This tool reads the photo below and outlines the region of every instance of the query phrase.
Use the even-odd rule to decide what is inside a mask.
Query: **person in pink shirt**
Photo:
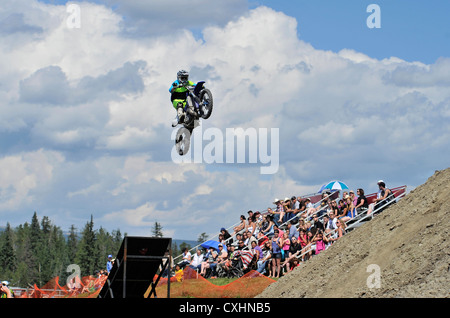
[[[323,236],[323,232],[320,230],[319,230],[315,237],[314,241],[315,243],[315,255],[317,255],[322,251],[326,249],[326,243],[328,242],[326,238],[326,237]]]
[[[289,237],[288,232],[284,232],[282,238],[282,248],[284,256],[284,259],[288,259],[289,257],[290,241]]]

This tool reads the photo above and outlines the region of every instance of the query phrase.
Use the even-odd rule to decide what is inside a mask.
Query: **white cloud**
[[[37,71],[29,77],[20,82],[20,97],[22,101],[30,103],[53,104],[63,104],[67,102],[67,96],[69,88],[65,75],[58,66],[49,66]]]
[[[47,190],[51,188],[52,182],[54,177],[53,172],[55,167],[64,163],[64,157],[56,152],[41,149],[37,151],[8,156],[0,158],[0,213],[8,212],[21,209],[25,207],[30,207],[35,200]]]
[[[247,10],[247,0],[229,0],[225,2],[218,0],[193,0],[189,1],[179,0],[172,0],[169,5],[165,0],[142,1],[136,0],[105,0],[105,2],[114,6],[117,12],[125,17],[122,22],[124,33],[133,36],[157,36],[174,34],[184,29],[198,28],[202,28],[207,25],[223,25],[236,16],[240,15]]]
[[[296,19],[266,7],[241,11],[244,1],[216,2],[222,13],[217,19],[212,15],[201,24],[186,24],[186,28],[201,28],[203,35],[201,39],[188,29],[178,29],[172,34],[161,30],[177,20],[164,14],[174,8],[166,2],[113,1],[119,5],[115,10],[89,2],[80,2],[82,18],[80,29],[68,29],[66,7],[26,0],[13,7],[12,2],[0,9],[0,17],[7,20],[16,17],[16,23],[8,27],[0,22],[0,32],[8,34],[0,45],[0,99],[0,128],[5,146],[1,158],[0,209],[28,209],[34,205],[64,222],[84,223],[91,213],[109,228],[120,228],[129,233],[144,233],[157,220],[171,236],[196,238],[197,233],[215,231],[237,222],[240,214],[270,206],[273,198],[311,193],[331,179],[343,179],[355,187],[374,187],[377,179],[417,185],[429,171],[446,167],[449,150],[450,84],[447,79],[449,58],[443,58],[430,65],[407,62],[395,57],[378,60],[350,49],[337,52],[318,50],[298,38]],[[180,68],[191,70],[191,80],[204,80],[213,93],[215,104],[212,117],[204,123],[205,128],[280,128],[280,167],[277,174],[263,179],[254,165],[238,165],[176,164],[171,161],[171,121],[175,114],[170,102],[168,88]],[[206,17],[214,7],[205,7],[205,0],[177,3],[182,8],[201,8],[199,16]],[[160,16],[153,21],[144,15],[149,12]],[[158,27],[157,21],[167,21]],[[150,25],[151,32],[143,32]]]
[[[66,195],[70,198],[74,197],[75,196],[86,196],[90,194],[91,193],[98,193],[101,189],[101,185],[99,184],[92,184],[92,185],[85,189],[81,189],[76,191],[70,192]]]
[[[450,84],[450,80],[448,75],[450,71],[450,58],[446,57],[441,57],[434,64],[430,65],[419,63],[413,63],[409,64],[403,63],[396,67],[393,71],[386,75],[385,80],[398,86],[411,87],[430,87],[441,86],[448,87]]]

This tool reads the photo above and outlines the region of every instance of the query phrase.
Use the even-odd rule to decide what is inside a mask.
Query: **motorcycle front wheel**
[[[200,93],[200,105],[199,105],[201,109],[201,117],[204,119],[208,119],[211,115],[213,107],[213,98],[211,93],[210,90],[205,88]]]

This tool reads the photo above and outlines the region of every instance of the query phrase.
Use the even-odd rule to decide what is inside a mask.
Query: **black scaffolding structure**
[[[156,287],[163,274],[167,273],[168,282],[167,297],[170,298],[170,276],[171,270],[170,266],[171,262],[171,250],[172,238],[167,238],[126,236],[122,243],[112,268],[104,285],[97,298],[143,298],[148,289],[151,288],[148,298],[157,297],[156,292]]]

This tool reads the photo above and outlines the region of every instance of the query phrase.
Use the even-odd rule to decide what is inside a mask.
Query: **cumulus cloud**
[[[0,213],[12,209],[24,211],[34,205],[55,218],[55,222],[67,228],[74,222],[84,223],[91,213],[107,228],[119,227],[130,234],[148,235],[150,226],[156,221],[162,223],[165,231],[176,237],[195,239],[200,232],[213,232],[236,223],[247,210],[266,209],[274,198],[311,193],[331,179],[342,179],[351,186],[366,188],[366,192],[375,191],[375,180],[389,180],[390,185],[410,184],[418,185],[427,174],[448,164],[449,150],[450,85],[448,78],[449,59],[444,57],[429,65],[418,62],[410,63],[395,57],[379,60],[348,48],[339,52],[317,50],[297,35],[298,20],[264,6],[248,11],[244,1],[218,2],[213,6],[202,0],[186,2],[149,1],[103,1],[113,7],[87,2],[79,2],[82,17],[80,30],[67,28],[67,7],[27,0],[13,10],[2,6],[0,18],[17,17],[17,22],[8,29],[0,22],[0,32],[8,32],[7,41],[0,44],[0,65],[4,71],[0,75],[0,128],[6,151],[0,158],[3,174],[0,190]],[[274,175],[261,177],[259,167],[248,164],[177,164],[172,162],[171,151],[173,146],[171,121],[175,115],[168,90],[179,69],[189,69],[193,81],[204,80],[213,93],[215,104],[212,117],[203,123],[204,130],[211,127],[224,131],[228,128],[279,128],[279,171]],[[202,23],[185,17],[189,8],[196,8]]]
[[[169,4],[163,0],[142,1],[136,0],[104,0],[104,2],[114,7],[117,12],[125,17],[121,24],[123,28],[123,32],[128,36],[153,36],[170,35],[185,29],[200,29],[207,25],[224,25],[230,20],[247,10],[247,0],[230,0],[226,2],[215,0],[193,0],[189,1],[177,0],[172,0]]]
[[[58,66],[49,66],[38,70],[27,78],[21,81],[19,90],[20,96],[20,101],[35,104],[40,104],[67,105],[84,103],[98,99],[105,101],[117,99],[119,97],[130,94],[136,94],[144,91],[144,85],[142,77],[140,73],[145,67],[145,62],[140,61],[134,62],[126,62],[122,67],[110,71],[106,74],[97,77],[87,76],[81,78],[77,84],[71,86],[64,71]]]
[[[33,34],[40,33],[44,30],[41,27],[28,24],[25,20],[24,14],[20,13],[12,13],[8,15],[3,14],[3,18],[0,21],[0,33],[5,36],[10,35],[16,35],[22,33],[29,33]]]
[[[62,104],[66,103],[70,88],[65,75],[61,68],[56,66],[49,66],[35,72],[29,77],[20,82],[20,101],[31,103],[54,104]]]
[[[53,176],[54,167],[64,163],[64,157],[57,152],[41,150],[23,153],[11,156],[7,156],[0,158],[0,212],[4,215],[5,211],[16,211],[25,207],[30,208],[35,201],[39,199],[46,190],[50,189],[53,181]]]
[[[450,58],[446,57],[440,57],[434,64],[428,65],[420,63],[406,64],[401,64],[385,76],[385,81],[399,86],[414,87],[430,87],[441,86],[448,87],[450,84],[450,80],[448,75],[450,71]]]

